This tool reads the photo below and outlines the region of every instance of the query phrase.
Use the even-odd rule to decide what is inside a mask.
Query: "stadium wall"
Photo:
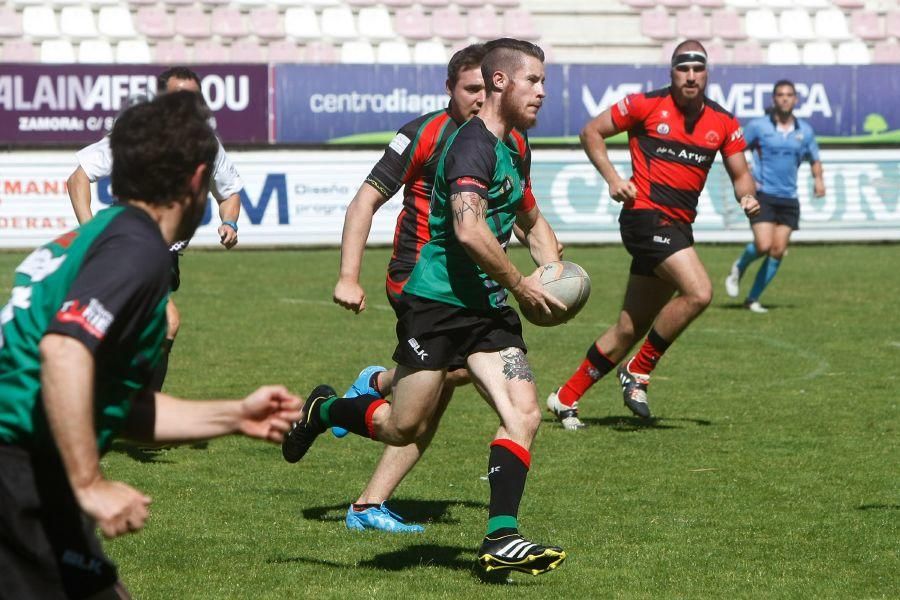
[[[245,183],[239,227],[241,247],[339,245],[346,207],[373,164],[380,157],[381,151],[266,150],[229,152]],[[802,166],[800,172],[801,230],[795,235],[797,241],[900,240],[900,164],[897,150],[823,150],[822,157],[828,194],[824,199],[813,198],[808,166]],[[76,164],[72,151],[23,151],[7,153],[0,163],[0,248],[33,248],[77,226],[66,191],[66,180]],[[607,186],[579,150],[536,150],[533,157],[533,185],[542,210],[565,243],[619,242],[616,218],[620,206],[609,199]],[[697,241],[748,241],[752,238],[745,219],[735,202],[727,175],[717,159],[701,198],[695,228]],[[374,244],[390,244],[401,203],[398,195],[377,212],[369,241]],[[217,246],[215,206],[213,201],[192,245]],[[93,185],[94,211],[112,203],[108,179]],[[622,174],[631,172],[626,150],[612,150],[611,157]]]

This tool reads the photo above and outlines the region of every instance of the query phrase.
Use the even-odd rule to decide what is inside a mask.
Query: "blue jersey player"
[[[787,248],[792,231],[799,228],[799,204],[797,186],[797,175],[800,164],[805,160],[810,161],[815,197],[823,197],[825,193],[822,167],[813,130],[808,123],[792,115],[797,99],[794,83],[782,79],[773,86],[773,109],[768,116],[755,119],[746,126],[744,134],[748,148],[753,152],[753,175],[757,185],[757,195],[761,208],[759,215],[750,219],[754,241],[746,246],[741,256],[733,264],[725,283],[728,295],[736,298],[739,294],[739,282],[747,268],[756,258],[765,257],[744,304],[751,312],[762,313],[769,312],[758,300],[776,274]]]

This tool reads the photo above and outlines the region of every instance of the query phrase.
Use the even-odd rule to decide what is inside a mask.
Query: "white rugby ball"
[[[562,310],[551,305],[552,314],[548,315],[541,310],[520,308],[523,315],[529,322],[536,325],[546,327],[558,325],[566,322],[573,318],[584,306],[589,298],[591,289],[590,277],[582,267],[575,263],[568,261],[555,261],[537,268],[540,273],[540,282],[545,290],[566,305],[566,310]]]

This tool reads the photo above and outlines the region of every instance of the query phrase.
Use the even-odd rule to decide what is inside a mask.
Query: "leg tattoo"
[[[507,380],[517,379],[530,382],[534,382],[534,375],[523,351],[518,348],[508,348],[501,351],[500,355],[504,362],[503,372]]]

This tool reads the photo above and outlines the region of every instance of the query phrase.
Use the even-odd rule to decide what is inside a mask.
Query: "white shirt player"
[[[219,203],[242,190],[244,186],[243,182],[232,162],[228,157],[220,141],[210,180],[210,191]],[[112,158],[109,137],[106,136],[100,140],[78,151],[76,155],[79,164],[86,174],[90,182],[95,182],[99,179],[110,175],[112,168]],[[190,240],[176,241],[170,248],[171,251],[182,251],[188,244]]]

